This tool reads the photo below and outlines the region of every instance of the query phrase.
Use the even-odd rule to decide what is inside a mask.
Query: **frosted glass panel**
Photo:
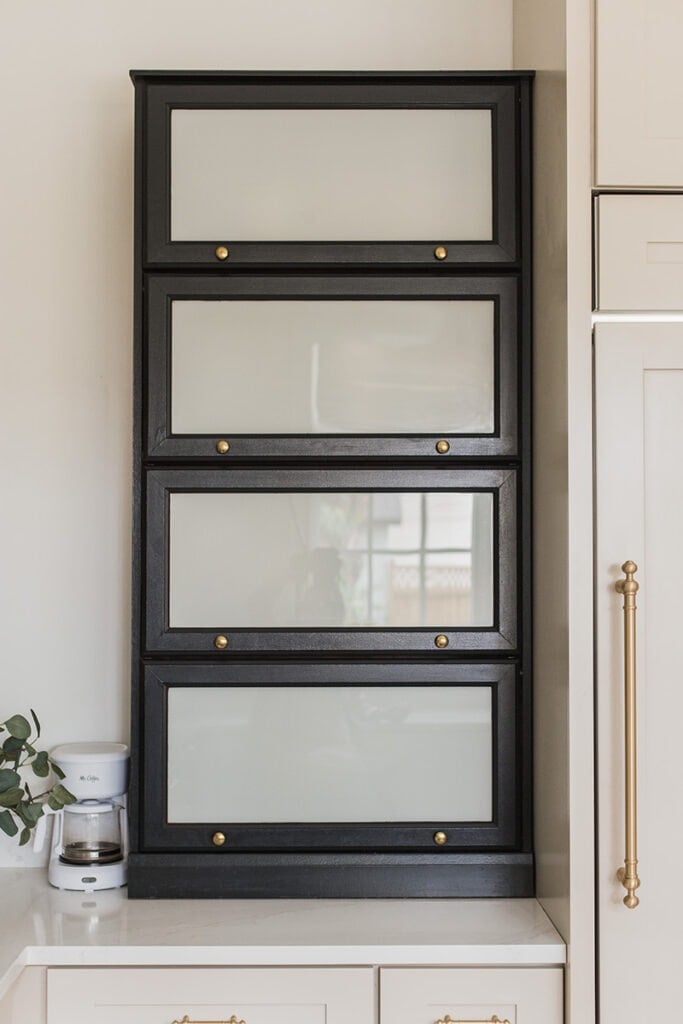
[[[491,493],[351,493],[327,492],[170,493],[170,570],[169,625],[173,627],[211,627],[490,626],[493,622],[493,502]]]
[[[290,687],[170,688],[168,696],[168,822],[293,822],[490,821],[492,817],[492,691],[486,687]]]
[[[251,241],[320,240],[490,240],[492,236],[492,169],[491,114],[489,110],[361,110],[339,109],[316,110],[174,109],[171,116],[171,240],[201,241],[218,239]]]
[[[172,431],[179,434],[302,433],[492,433],[494,426],[494,305],[492,301],[237,301],[173,301],[172,308]]]

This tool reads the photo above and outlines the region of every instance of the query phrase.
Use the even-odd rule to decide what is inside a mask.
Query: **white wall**
[[[0,503],[0,719],[34,706],[43,721],[46,745],[80,739],[125,739],[128,724],[131,403],[132,149],[133,94],[128,68],[321,69],[505,69],[512,61],[512,0],[105,0],[26,0],[4,5],[2,17],[2,157],[0,163],[1,244],[0,267],[0,456],[2,496]],[[0,834],[0,865],[30,857]]]

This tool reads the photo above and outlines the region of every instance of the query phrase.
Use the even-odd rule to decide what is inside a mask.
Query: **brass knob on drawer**
[[[447,834],[442,831],[437,831],[433,836],[433,840],[436,845],[442,846],[446,844],[447,840]]]
[[[448,255],[447,247],[440,245],[434,249],[434,255],[437,260],[442,261],[446,259]]]
[[[435,446],[436,450],[439,454],[446,454],[450,449],[450,445],[448,441],[444,439],[442,439],[437,442]]]
[[[444,649],[449,645],[449,640],[447,636],[443,634],[440,634],[435,637],[434,642],[436,647],[440,649]]]
[[[229,248],[223,245],[219,245],[215,250],[215,254],[217,258],[222,261],[226,260],[229,256]]]
[[[214,846],[219,847],[223,846],[226,841],[226,837],[224,833],[220,832],[215,832],[212,837],[212,842]]]
[[[217,649],[221,650],[225,650],[228,646],[228,638],[223,635],[217,635],[214,640],[214,645]]]
[[[218,454],[226,454],[230,449],[230,445],[228,441],[224,439],[220,439],[222,440],[217,441],[215,447]]]

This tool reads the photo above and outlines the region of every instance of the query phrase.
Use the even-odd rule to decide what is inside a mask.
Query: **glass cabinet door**
[[[282,843],[296,847],[329,844],[344,846],[433,847],[435,830],[445,831],[449,849],[474,845],[495,846],[513,840],[515,828],[514,799],[506,801],[517,788],[514,754],[515,667],[510,665],[327,665],[285,664],[239,665],[175,664],[148,668],[145,686],[146,716],[156,737],[147,761],[147,778],[155,780],[147,796],[151,842],[207,846],[215,829],[230,835],[230,849],[267,847]]]
[[[519,254],[515,210],[520,177],[515,140],[527,102],[528,75],[423,73],[380,80],[372,75],[333,73],[315,78],[291,74],[216,74],[206,83],[179,74],[175,81],[137,72],[133,75],[143,106],[141,149],[147,204],[144,256],[146,265],[218,264],[227,266],[348,264],[423,265],[458,263],[496,264],[517,262]]]
[[[171,242],[200,241],[213,238],[279,242],[296,239],[348,241],[458,239],[490,242],[493,232],[492,122],[491,109],[230,109],[173,109],[171,113]],[[439,160],[425,157],[439,151]]]
[[[149,650],[222,651],[227,658],[234,651],[368,649],[379,650],[516,649],[515,473],[510,470],[379,471],[347,470],[216,471],[153,470],[148,473],[147,645]]]
[[[339,457],[511,455],[517,451],[517,278],[446,277],[438,279],[370,277],[210,277],[155,276],[148,279],[148,453],[155,458],[202,457],[229,461],[257,457]]]

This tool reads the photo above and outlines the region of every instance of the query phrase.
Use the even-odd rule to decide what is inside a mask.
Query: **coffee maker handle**
[[[47,833],[47,823],[48,817],[53,816],[55,820],[53,831],[53,845],[58,836],[58,831],[60,827],[62,815],[45,804],[43,808],[43,815],[39,818],[34,832],[33,843],[33,848],[34,852],[39,853],[43,850]]]
[[[35,830],[33,840],[33,850],[37,853],[41,852],[44,846],[47,830],[47,816],[45,813],[38,820]]]

